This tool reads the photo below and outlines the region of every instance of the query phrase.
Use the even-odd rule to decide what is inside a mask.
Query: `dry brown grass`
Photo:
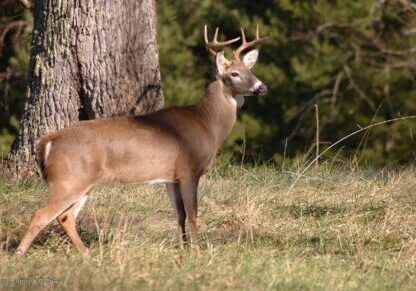
[[[126,186],[104,185],[94,190],[90,201],[82,212],[78,223],[82,238],[91,248],[89,257],[82,257],[74,251],[67,237],[56,223],[46,228],[37,239],[24,260],[18,261],[12,255],[35,209],[46,202],[45,186],[39,181],[17,182],[1,180],[0,193],[0,244],[0,279],[25,278],[57,278],[58,282],[53,287],[78,289],[108,287],[121,290],[126,288],[175,289],[300,289],[413,289],[416,284],[416,171],[409,168],[395,171],[363,172],[338,169],[330,170],[323,165],[319,171],[312,171],[300,179],[290,195],[285,195],[294,179],[294,174],[265,167],[249,168],[231,167],[214,170],[204,181],[199,198],[199,222],[203,259],[197,259],[191,252],[178,250],[175,219],[163,186]],[[25,289],[33,287],[26,283],[18,286]],[[42,288],[51,288],[53,285],[36,285]]]

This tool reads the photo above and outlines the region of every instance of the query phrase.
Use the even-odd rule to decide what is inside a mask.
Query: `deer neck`
[[[237,102],[230,92],[221,80],[216,80],[208,86],[205,97],[200,102],[196,104],[196,107],[201,116],[204,121],[205,125],[214,137],[217,148],[218,146],[219,148],[230,133],[236,122]]]

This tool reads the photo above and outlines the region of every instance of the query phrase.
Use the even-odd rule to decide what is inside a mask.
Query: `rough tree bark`
[[[37,171],[35,158],[36,140],[43,135],[68,126],[80,120],[99,118],[127,114],[145,114],[163,107],[163,98],[160,83],[158,49],[156,37],[156,13],[154,0],[115,0],[111,1],[103,0],[84,1],[70,0],[62,1],[40,0],[35,2],[34,10],[35,18],[29,69],[27,99],[24,116],[21,121],[19,134],[13,145],[6,164],[7,171],[18,177],[34,175]]]

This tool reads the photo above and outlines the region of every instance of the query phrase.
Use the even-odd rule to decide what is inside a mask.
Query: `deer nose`
[[[252,89],[250,90],[253,95],[265,95],[267,92],[267,86],[263,83],[259,81],[252,87]]]

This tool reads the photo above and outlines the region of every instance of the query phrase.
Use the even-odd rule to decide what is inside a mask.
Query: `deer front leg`
[[[200,256],[200,249],[198,244],[197,233],[197,194],[199,179],[200,177],[192,179],[185,179],[180,181],[180,192],[182,193],[182,197],[184,204],[190,232],[190,236],[191,246],[194,249],[198,256]]]
[[[169,183],[167,184],[166,185],[169,196],[172,206],[173,207],[177,218],[178,224],[178,233],[179,241],[181,249],[184,249],[187,240],[186,236],[185,227],[186,213],[184,204],[180,190],[179,184],[175,183]]]

